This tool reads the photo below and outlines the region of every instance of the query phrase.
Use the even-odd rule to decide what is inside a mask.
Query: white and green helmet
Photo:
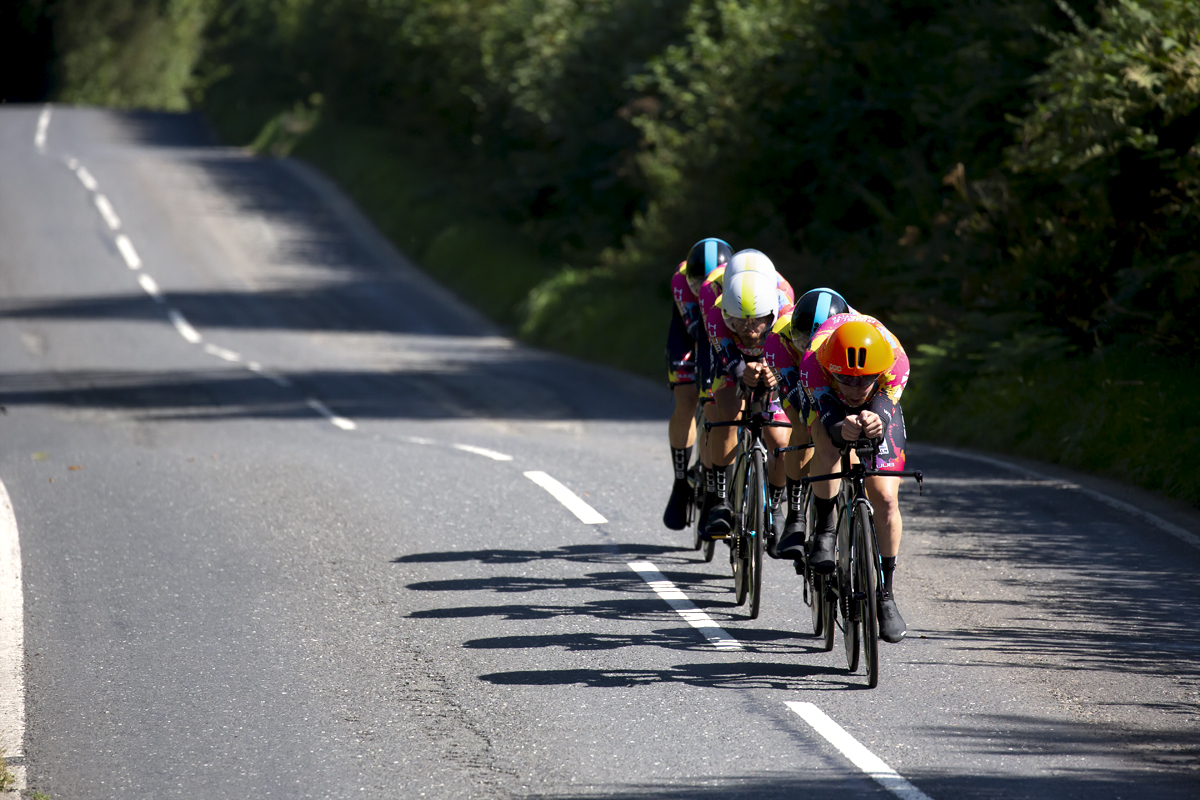
[[[775,314],[778,310],[778,292],[776,275],[747,270],[730,276],[726,273],[721,300],[721,308],[728,317],[740,319],[755,318]]]
[[[777,273],[772,261],[763,253],[754,249],[745,249],[734,254],[726,266],[723,280],[727,282],[733,275],[744,272],[755,272],[775,277]]]

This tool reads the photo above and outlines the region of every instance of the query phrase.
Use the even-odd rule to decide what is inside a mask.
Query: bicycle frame
[[[729,422],[705,423],[706,432],[715,427],[737,427],[739,431],[731,496],[735,516],[730,541],[730,559],[734,574],[735,602],[739,606],[750,596],[749,618],[756,618],[759,611],[762,563],[765,535],[773,528],[767,471],[769,450],[763,436],[763,427],[791,427],[790,423],[774,422],[766,409],[769,393],[764,390],[754,390],[739,419]]]

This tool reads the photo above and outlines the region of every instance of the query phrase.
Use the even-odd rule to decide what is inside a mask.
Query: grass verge
[[[1194,398],[1200,394],[1200,377],[1190,368],[1136,352],[1108,351],[1103,358],[1047,360],[1019,372],[976,376],[951,393],[915,374],[911,392],[906,392],[906,410],[913,408],[912,436],[1048,461],[1141,486],[1200,507],[1200,464],[1194,455],[1200,451],[1200,419],[1194,414]]]

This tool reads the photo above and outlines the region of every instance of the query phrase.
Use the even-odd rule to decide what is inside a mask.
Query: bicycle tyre
[[[768,495],[766,489],[766,472],[765,455],[757,449],[751,452],[750,463],[749,520],[751,524],[743,530],[743,542],[746,546],[746,560],[749,606],[747,619],[757,619],[760,610],[764,545],[766,529]]]
[[[701,514],[705,499],[704,479],[702,466],[699,461],[689,469],[688,478],[692,490],[688,510],[688,523],[693,526],[693,551],[700,551],[704,545]]]
[[[750,509],[749,468],[748,459],[740,453],[735,462],[734,484],[732,488],[734,516],[729,539],[731,564],[734,581],[734,604],[738,606],[745,604],[749,592],[747,547],[744,538],[744,530]]]
[[[808,564],[807,555],[801,563],[802,577],[805,584],[805,591],[810,609],[814,637],[821,637],[824,633],[826,616],[825,611],[824,588],[823,582]],[[802,489],[801,503],[802,513],[805,523],[805,529],[811,538],[814,527],[815,512],[811,504],[812,488],[806,484]]]
[[[852,532],[853,526],[857,524],[857,514],[852,512],[851,508],[841,504],[842,514],[839,520],[837,541],[838,545],[837,571],[843,612],[843,622],[842,626],[846,657],[849,672],[854,673],[858,670],[860,659],[860,635],[861,602],[855,598],[855,564],[858,557]],[[860,509],[852,509],[856,512]]]
[[[877,687],[879,679],[879,653],[876,554],[869,505],[860,501],[854,515],[854,538],[855,566],[854,589],[856,596],[861,595],[860,608],[861,635],[864,667],[869,688]]]
[[[826,652],[832,651],[834,646],[835,634],[837,627],[837,602],[826,582],[834,576],[815,575],[815,588],[819,593],[820,601],[822,605],[823,639],[822,649]]]

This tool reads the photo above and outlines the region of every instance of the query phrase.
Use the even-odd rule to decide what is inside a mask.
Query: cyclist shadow
[[[588,545],[568,545],[545,550],[494,549],[432,552],[411,554],[392,559],[391,563],[403,564],[418,563],[431,563],[476,562],[487,564],[521,564],[550,559],[589,563],[623,564],[636,557],[644,558],[684,552],[684,548],[650,545],[627,544],[621,545]]]
[[[624,688],[667,683],[673,683],[701,688],[742,690],[753,689],[768,689],[790,691],[822,689],[863,688],[861,676],[848,676],[845,671],[831,667],[798,663],[761,662],[757,663],[703,663],[679,664],[661,669],[590,669],[524,670],[483,674],[479,678],[495,685],[542,686],[567,686],[576,685],[592,688]]]

